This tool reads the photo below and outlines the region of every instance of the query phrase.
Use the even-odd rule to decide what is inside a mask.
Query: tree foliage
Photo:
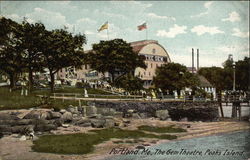
[[[110,73],[112,78],[111,81],[115,81],[115,75],[118,71],[119,72],[123,74],[120,76],[127,74],[131,72],[134,72],[135,68],[138,67],[145,68],[146,66],[144,62],[144,57],[137,54],[137,53],[133,52],[132,48],[128,42],[127,44],[124,40],[120,39],[113,39],[115,40],[104,41],[100,41],[100,43],[96,44],[93,45],[93,49],[87,55],[86,64],[90,64],[91,68],[92,68],[102,73],[108,72]]]
[[[189,72],[188,71],[186,67],[180,64],[176,63],[169,63],[161,66],[156,69],[156,75],[153,80],[153,82],[157,88],[161,88],[165,93],[167,91],[165,90],[174,91],[172,90],[177,90],[178,92],[185,87],[193,87],[198,85],[199,84],[199,80],[196,76]]]
[[[1,27],[0,34],[0,70],[8,76],[10,80],[10,87],[13,88],[17,79],[18,74],[20,74],[24,65],[22,55],[23,51],[21,39],[21,25],[9,19],[2,17],[0,20],[0,29]]]
[[[71,66],[75,66],[77,67],[83,64],[84,53],[83,50],[83,44],[86,43],[86,39],[84,35],[78,35],[74,36],[66,31],[61,29],[61,30],[46,31],[43,36],[42,40],[41,51],[41,55],[42,53],[44,67],[48,69],[50,74],[51,82],[51,91],[55,90],[54,89],[54,81],[55,77],[54,76],[60,69]]]
[[[114,86],[120,88],[122,88],[129,92],[138,91],[142,89],[143,89],[143,82],[140,78],[136,77],[131,74],[128,74],[124,75],[120,77],[119,76],[119,80],[117,80],[114,82]]]

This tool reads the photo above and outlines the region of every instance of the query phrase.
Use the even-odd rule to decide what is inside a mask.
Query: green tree
[[[250,72],[249,74],[250,70],[250,58],[245,57],[244,60],[240,60],[237,62],[236,63],[236,72],[235,70],[236,78],[236,89],[239,90],[248,91],[250,88]]]
[[[70,33],[66,31],[61,29],[62,30],[45,31],[43,35],[43,40],[41,46],[41,52],[43,60],[44,67],[48,69],[50,75],[51,83],[50,87],[52,92],[54,91],[54,87],[55,73],[57,73],[60,69],[71,66],[79,67],[83,64],[84,54],[83,50],[83,46],[86,42],[86,40],[85,35],[76,35],[74,36]]]
[[[153,82],[157,88],[161,88],[165,93],[168,90],[172,92],[173,90],[177,90],[178,94],[181,92],[179,91],[185,87],[196,87],[199,83],[199,79],[193,74],[189,72],[185,66],[177,63],[167,63],[169,64],[165,64],[162,66],[157,68],[156,71],[156,75],[153,80]]]
[[[116,72],[123,73],[119,75],[122,76],[126,74],[131,73],[134,75],[134,71],[136,67],[146,68],[146,66],[144,62],[145,57],[141,56],[134,52],[133,52],[132,48],[129,43],[121,39],[115,39],[113,40],[105,41],[101,41],[97,44],[93,44],[92,51],[91,51],[87,54],[87,58],[85,63],[90,64],[91,68],[92,68],[102,73],[108,72],[111,76],[111,82],[113,82],[120,77],[115,77]]]
[[[33,87],[33,72],[38,71],[42,71],[43,67],[42,68],[42,63],[41,48],[42,43],[41,43],[43,35],[45,32],[45,26],[41,23],[39,23],[31,24],[26,21],[23,21],[22,26],[22,46],[24,50],[23,55],[23,59],[26,65],[25,67],[29,74],[29,89],[31,90]]]
[[[131,74],[127,74],[125,75],[124,75],[120,77],[114,82],[114,86],[120,88],[122,88],[129,92],[139,91],[139,90],[143,89],[143,82],[140,78],[136,77]]]
[[[17,80],[18,76],[22,71],[23,66],[23,64],[24,66],[22,52],[23,54],[23,49],[21,46],[21,37],[22,39],[21,28],[22,26],[15,22],[9,19],[2,17],[0,20],[0,29],[1,27],[0,34],[0,70],[8,76],[10,80],[10,88],[16,87],[15,86],[15,84]]]

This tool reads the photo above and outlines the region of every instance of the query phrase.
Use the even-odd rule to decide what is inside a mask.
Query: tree
[[[114,86],[120,88],[122,88],[129,92],[138,91],[142,89],[143,89],[143,82],[140,78],[136,77],[131,74],[128,74],[124,75],[120,77],[119,76],[119,80],[117,80],[114,82]]]
[[[83,49],[83,44],[87,42],[86,41],[85,35],[76,35],[74,36],[66,31],[61,29],[62,30],[45,31],[43,34],[43,40],[41,46],[40,44],[44,67],[48,69],[50,75],[51,83],[50,87],[52,92],[54,91],[54,85],[55,73],[57,73],[60,69],[71,66],[75,66],[78,67],[82,65],[83,63],[84,54]]]
[[[29,89],[30,91],[33,87],[33,72],[36,71],[42,71],[42,58],[40,48],[43,47],[41,42],[43,33],[45,33],[45,26],[41,23],[39,23],[31,24],[26,21],[23,21],[22,26],[22,46],[24,50],[23,59],[26,65],[25,67],[27,70],[29,74]]]
[[[223,69],[224,68],[218,67],[204,67],[199,69],[198,74],[202,75],[203,76],[216,88],[218,92],[220,92],[225,89],[225,73]]]
[[[92,68],[102,73],[108,72],[111,76],[111,82],[114,82],[117,77],[115,77],[116,72],[123,73],[119,75],[122,76],[129,73],[135,74],[134,73],[134,71],[136,67],[146,68],[146,66],[144,62],[144,57],[137,54],[137,53],[133,52],[132,48],[129,43],[121,39],[113,39],[115,40],[104,41],[100,41],[100,43],[96,44],[93,45],[92,50],[87,54],[87,58],[85,63],[90,65],[91,67]]]
[[[0,20],[0,29],[1,27],[0,34],[0,69],[3,73],[7,74],[10,80],[10,89],[14,88],[18,77],[18,74],[22,72],[22,69],[24,64],[22,60],[23,56],[22,58],[23,49],[21,46],[21,41],[22,35],[20,31],[21,31],[21,25],[9,19],[2,17]]]
[[[199,79],[193,74],[189,72],[185,66],[177,63],[169,63],[161,66],[156,69],[156,75],[153,80],[153,82],[157,88],[161,88],[165,93],[168,90],[170,90],[170,92],[177,90],[178,94],[179,93],[181,92],[179,91],[185,87],[194,87],[198,85],[199,83]]]
[[[239,90],[248,91],[250,88],[250,72],[249,74],[250,70],[250,58],[245,57],[244,60],[240,60],[237,62],[236,63],[236,72],[235,70],[236,78],[236,89]]]

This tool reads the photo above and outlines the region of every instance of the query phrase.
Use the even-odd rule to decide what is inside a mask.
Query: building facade
[[[136,68],[135,71],[135,76],[137,76],[141,78],[144,82],[144,86],[145,88],[149,88],[151,86],[153,78],[155,75],[156,68],[164,64],[171,62],[168,52],[164,49],[164,47],[160,45],[157,41],[153,40],[145,40],[141,41],[131,42],[130,44],[133,49],[133,51],[140,55],[146,56],[145,57],[145,63],[148,67],[146,69],[140,68]],[[70,79],[85,80],[89,81],[93,80],[97,80],[103,78],[108,78],[110,74],[106,73],[104,75],[95,71],[95,70],[91,69],[89,65],[83,65],[80,69],[76,69],[73,67],[64,68],[57,73],[57,79]]]
[[[157,41],[153,40],[145,40],[143,41],[139,41],[130,43],[134,51],[141,55],[145,56],[145,63],[147,67],[146,69],[140,68],[136,68],[135,72],[135,76],[137,76],[141,78],[144,82],[144,86],[145,88],[149,88],[151,86],[153,78],[155,75],[156,68],[159,67],[164,64],[171,62],[170,57],[168,53],[164,48],[164,47],[160,45]]]

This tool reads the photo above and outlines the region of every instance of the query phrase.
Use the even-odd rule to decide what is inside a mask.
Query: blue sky
[[[172,61],[183,64],[187,66],[191,66],[191,48],[200,49],[200,66],[220,66],[227,58],[229,54],[233,54],[234,60],[242,59],[249,54],[249,2],[247,1],[167,1],[21,1],[0,1],[1,9],[1,15],[12,19],[16,21],[21,22],[25,16],[28,21],[32,23],[39,21],[45,24],[46,28],[50,30],[67,26],[69,31],[75,34],[80,32],[86,34],[87,40],[86,50],[91,48],[91,44],[97,43],[101,40],[107,40],[107,34],[106,29],[98,34],[97,29],[108,20],[109,24],[109,39],[117,38],[121,38],[129,42],[146,39],[146,30],[138,31],[137,26],[147,21],[147,27],[148,39],[157,40],[168,51]]]

